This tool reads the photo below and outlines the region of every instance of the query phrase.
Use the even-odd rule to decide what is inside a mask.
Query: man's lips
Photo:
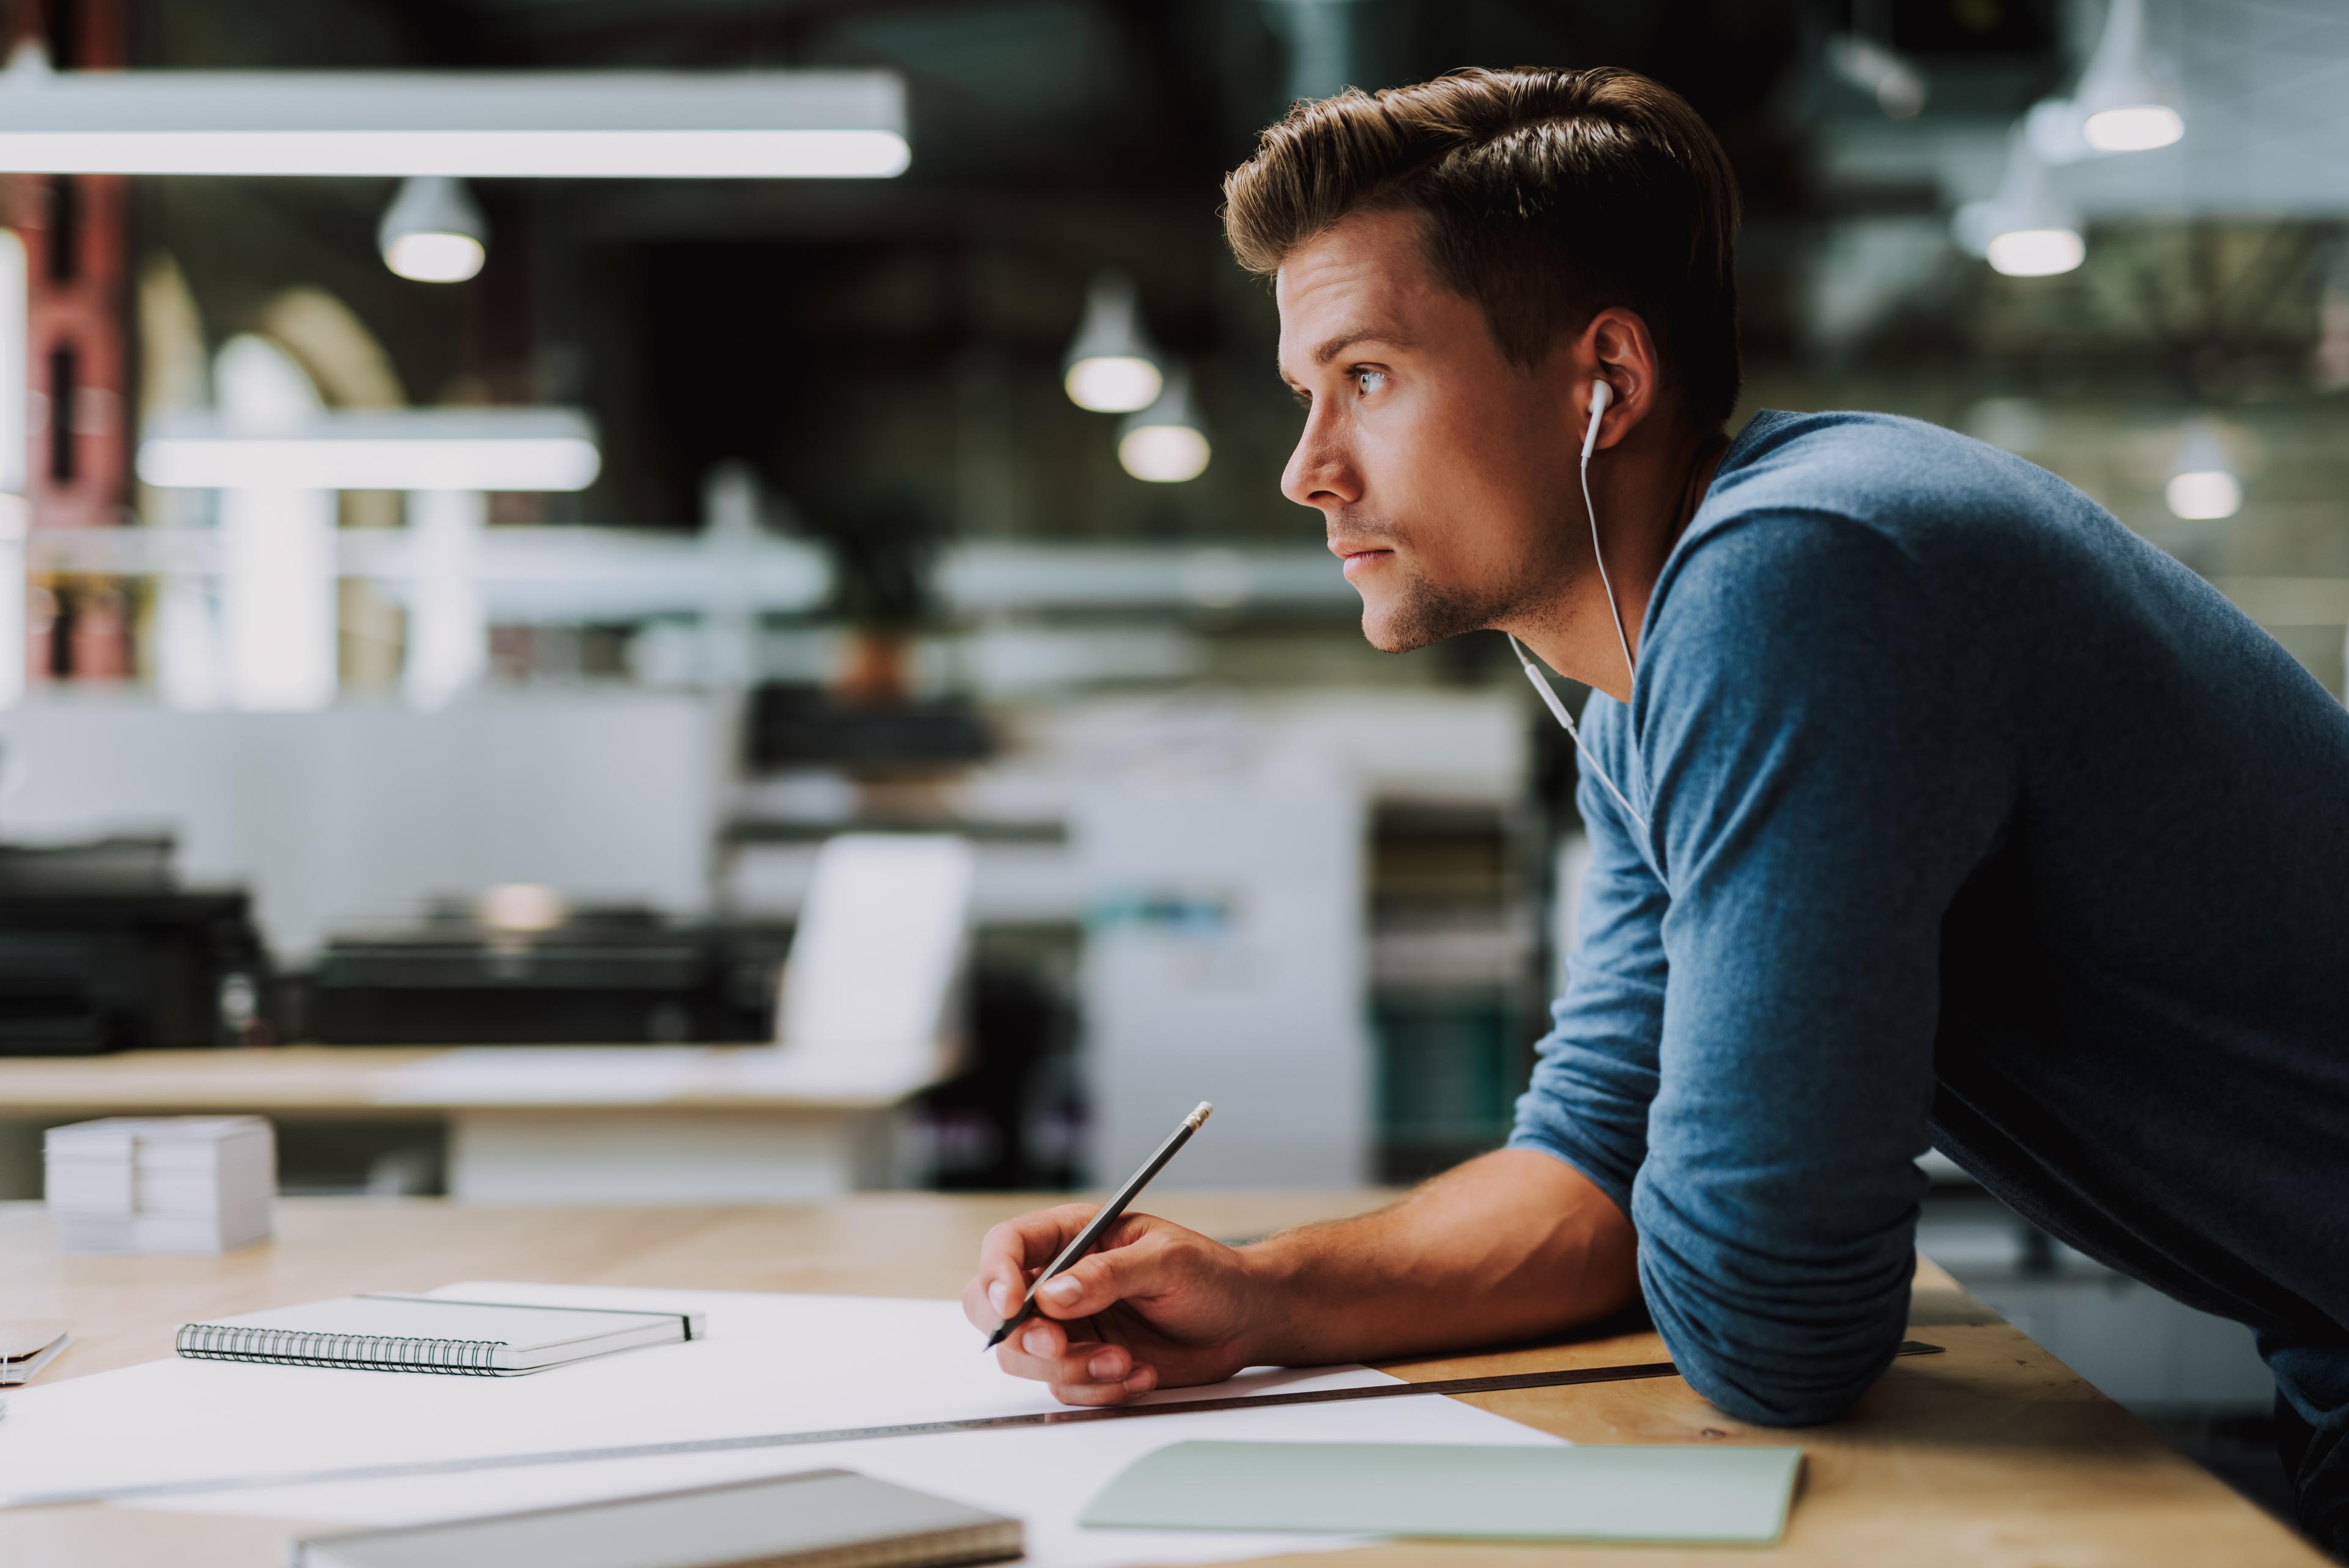
[[[1391,548],[1347,539],[1332,539],[1328,543],[1330,552],[1341,558],[1343,574],[1350,579],[1361,571],[1394,554]]]

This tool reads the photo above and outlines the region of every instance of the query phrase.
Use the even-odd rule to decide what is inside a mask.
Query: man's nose
[[[1341,444],[1332,441],[1318,421],[1309,420],[1285,470],[1281,485],[1282,494],[1298,504],[1322,509],[1352,504],[1361,500],[1361,484],[1354,466]]]

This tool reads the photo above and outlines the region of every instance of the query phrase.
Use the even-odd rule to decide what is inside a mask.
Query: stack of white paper
[[[0,1499],[238,1476],[279,1478],[282,1484],[174,1491],[146,1500],[154,1509],[383,1525],[453,1519],[838,1467],[1026,1521],[1029,1568],[1157,1568],[1344,1546],[1349,1537],[1081,1528],[1079,1509],[1123,1469],[1159,1446],[1190,1438],[1556,1444],[1559,1439],[1454,1399],[1434,1397],[1289,1406],[1025,1428],[962,1431],[507,1468],[483,1459],[613,1446],[674,1443],[1032,1413],[1059,1407],[1043,1386],[1004,1376],[956,1303],[478,1282],[450,1284],[430,1293],[451,1300],[706,1314],[697,1338],[513,1378],[435,1376],[173,1357],[18,1391],[0,1432]],[[1154,1393],[1143,1403],[1390,1384],[1392,1376],[1356,1367],[1255,1369],[1223,1384]],[[431,1464],[432,1474],[303,1484],[287,1478],[346,1466]]]
[[[46,1136],[46,1195],[62,1251],[202,1252],[235,1248],[268,1236],[275,1178],[274,1138],[269,1122],[255,1116],[109,1118],[49,1129]]]

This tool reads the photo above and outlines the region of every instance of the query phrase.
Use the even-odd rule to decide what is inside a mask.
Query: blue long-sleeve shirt
[[[2279,646],[2200,579],[2047,472],[1940,428],[1885,415],[1761,413],[1739,433],[1664,567],[1646,613],[1630,703],[1593,695],[1584,726],[1592,752],[1649,822],[1644,831],[1587,774],[1577,796],[1593,846],[1568,980],[1511,1139],[1580,1168],[1631,1217],[1645,1302],[1689,1381],[1726,1411],[1758,1422],[1802,1423],[1837,1416],[1887,1366],[1904,1329],[1924,1149],[1936,1145],[2014,1207],[2086,1254],[2286,1345],[2349,1346],[2349,714]]]

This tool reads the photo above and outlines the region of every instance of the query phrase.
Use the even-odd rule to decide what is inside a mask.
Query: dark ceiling
[[[493,226],[491,266],[454,290],[393,279],[373,255],[373,223],[391,192],[387,182],[149,182],[144,245],[171,252],[189,275],[214,340],[236,330],[277,289],[316,284],[343,297],[386,343],[412,398],[585,402],[606,432],[606,478],[563,515],[660,525],[691,521],[698,480],[713,462],[743,457],[818,523],[869,514],[923,516],[965,530],[1045,535],[1290,534],[1298,523],[1272,489],[1295,418],[1268,369],[1274,327],[1268,298],[1224,256],[1215,214],[1219,180],[1293,94],[1415,80],[1465,63],[1614,63],[1645,70],[1687,94],[1723,135],[1746,188],[1748,352],[1767,355],[1791,337],[1797,234],[1825,213],[1799,127],[1820,92],[1808,63],[1826,31],[1883,25],[1993,112],[2013,114],[2057,70],[2049,0],[1679,0],[1635,5],[1464,0],[131,0],[135,60],[160,67],[894,67],[908,81],[914,165],[894,182],[485,182],[477,190]],[[1058,391],[1058,364],[1091,275],[1105,265],[1134,275],[1151,330],[1195,369],[1217,459],[1201,481],[1172,488],[1138,485],[1115,467],[1112,422],[1075,410]],[[1885,210],[1931,213],[1940,194],[1927,188],[1863,197]]]

